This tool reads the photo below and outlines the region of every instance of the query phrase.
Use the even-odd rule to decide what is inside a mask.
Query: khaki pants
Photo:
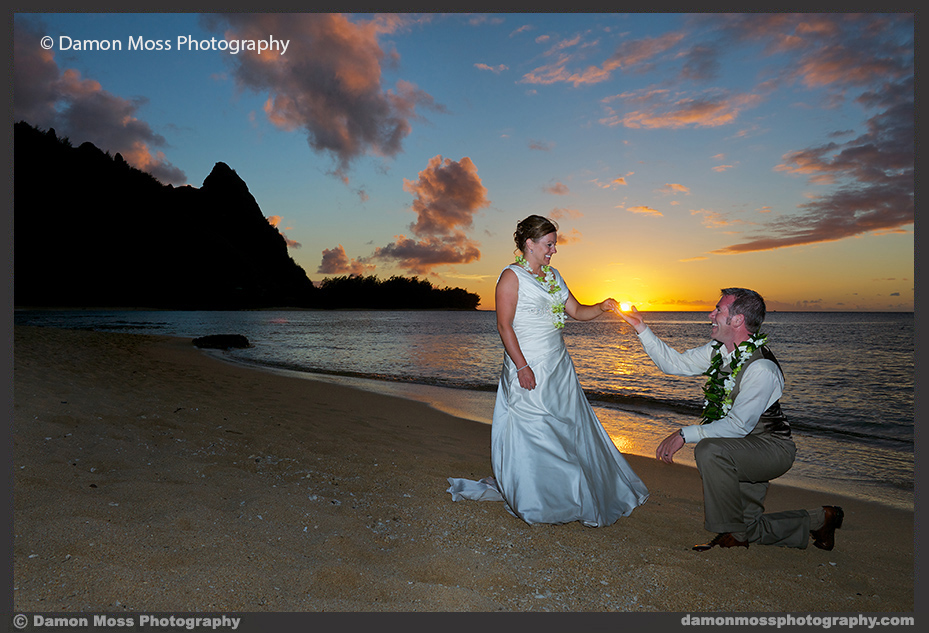
[[[795,510],[764,514],[764,503],[769,481],[784,474],[793,465],[796,449],[792,440],[767,433],[754,433],[741,438],[710,438],[701,440],[695,447],[695,459],[703,482],[704,494],[705,528],[712,532],[744,533],[748,541],[788,547],[806,548],[809,540],[811,518],[808,510]]]

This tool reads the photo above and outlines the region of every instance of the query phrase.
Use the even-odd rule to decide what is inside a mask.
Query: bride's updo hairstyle
[[[525,244],[528,239],[537,240],[544,236],[557,231],[558,227],[549,219],[538,215],[531,215],[518,223],[514,236],[515,242],[519,251],[525,253]]]

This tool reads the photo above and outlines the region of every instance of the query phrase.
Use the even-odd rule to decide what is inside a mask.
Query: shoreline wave
[[[498,385],[478,382],[470,383],[431,376],[417,376],[338,370],[264,359],[249,358],[233,354],[229,356],[244,364],[309,374],[368,380],[483,392],[495,392]],[[685,417],[699,418],[702,410],[692,403],[651,397],[635,394],[617,394],[585,389],[584,393],[592,405],[639,414],[664,413],[679,415]],[[791,416],[791,426],[795,431],[845,441],[865,440],[887,448],[909,451],[915,450],[913,439],[895,437],[884,434],[862,432],[851,428],[837,428],[814,421],[806,421],[798,416]],[[880,430],[879,425],[873,430]]]

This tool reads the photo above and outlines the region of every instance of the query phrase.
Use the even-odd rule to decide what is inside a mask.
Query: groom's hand
[[[660,443],[656,451],[656,458],[669,464],[673,463],[673,455],[684,446],[684,439],[679,431],[675,431]]]
[[[643,318],[634,305],[629,312],[622,311],[618,311],[619,316],[635,329],[637,333],[643,332],[646,328],[644,317]]]

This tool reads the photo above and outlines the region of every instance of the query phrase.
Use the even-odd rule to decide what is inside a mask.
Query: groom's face
[[[730,350],[734,348],[735,333],[735,329],[732,324],[732,318],[729,312],[731,304],[735,301],[735,297],[731,295],[726,295],[721,298],[716,307],[709,315],[711,326],[711,335],[713,339],[722,343]]]

